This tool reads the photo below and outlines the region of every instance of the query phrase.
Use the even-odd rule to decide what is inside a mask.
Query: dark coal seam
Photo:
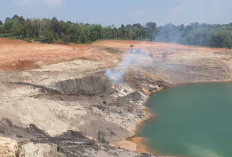
[[[40,85],[30,84],[32,83],[20,82],[6,82],[4,83],[19,85],[26,86],[30,86],[41,89],[43,91],[48,93],[57,94],[62,94],[59,90],[48,88]]]

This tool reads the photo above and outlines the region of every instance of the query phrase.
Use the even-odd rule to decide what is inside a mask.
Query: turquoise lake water
[[[154,94],[148,102],[148,106],[154,114],[154,118],[146,123],[144,127],[141,128],[138,136],[144,137],[147,145],[149,146],[154,155],[164,155],[186,157],[232,157],[232,83],[210,83],[208,84],[198,84],[182,85],[167,89]]]

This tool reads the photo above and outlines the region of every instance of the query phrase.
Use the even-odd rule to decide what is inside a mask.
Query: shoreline
[[[209,83],[232,83],[232,81],[231,80],[219,81],[213,80],[215,81],[207,81],[197,82],[183,83],[173,84],[169,84],[169,86],[164,87],[160,87],[160,89],[154,92],[149,93],[149,97],[146,102],[144,106],[147,107],[144,109],[151,114],[149,117],[143,120],[137,124],[134,130],[130,130],[130,132],[133,132],[133,135],[122,141],[117,142],[112,144],[113,147],[116,148],[120,148],[128,150],[133,152],[140,153],[145,153],[155,156],[150,149],[148,145],[145,144],[145,138],[137,136],[138,133],[140,128],[148,121],[154,117],[154,115],[147,106],[147,103],[152,95],[168,88],[172,88],[177,86],[180,85],[194,84]]]
[[[144,105],[147,108],[143,109],[147,111],[146,112],[150,113],[150,116],[140,122],[136,124],[134,129],[129,131],[134,133],[133,134],[133,135],[122,141],[117,142],[112,144],[113,147],[116,148],[120,148],[128,150],[133,152],[140,153],[146,153],[151,155],[154,156],[154,154],[150,149],[145,143],[145,138],[137,136],[138,133],[140,128],[148,121],[152,119],[154,116],[154,115],[147,106],[147,104],[152,95],[165,89],[170,88],[176,86],[170,84],[169,86],[163,87],[159,87],[161,88],[154,92],[150,92],[149,95],[148,93],[149,97],[146,101]]]
[[[65,154],[74,154],[81,156],[86,153],[90,156],[96,157],[109,156],[116,154],[123,157],[131,157],[142,156],[159,155],[157,147],[153,148],[149,143],[150,139],[142,136],[141,131],[150,123],[150,119],[156,119],[156,113],[151,110],[152,106],[156,106],[160,104],[151,103],[152,96],[161,92],[166,92],[161,90],[173,88],[187,84],[208,83],[231,82],[232,78],[232,62],[231,58],[232,50],[200,49],[191,48],[187,46],[183,47],[166,43],[160,45],[160,43],[136,43],[136,48],[152,55],[155,63],[148,66],[131,66],[127,72],[123,81],[122,86],[112,86],[104,74],[107,69],[115,68],[122,58],[123,54],[130,46],[134,41],[132,40],[120,42],[120,40],[110,41],[102,41],[95,43],[90,46],[83,44],[75,44],[66,46],[42,44],[38,43],[34,44],[24,43],[23,45],[18,41],[7,40],[2,42],[3,58],[9,58],[12,60],[2,62],[3,69],[9,69],[1,72],[1,86],[2,106],[0,112],[3,118],[2,124],[3,136],[22,139],[36,140],[39,142],[32,146],[40,151],[44,151],[38,144],[46,144],[46,147],[50,149],[49,143],[59,146],[55,151]],[[36,132],[31,135],[24,131],[29,123],[50,135],[56,135],[60,140],[56,141],[52,140],[53,137],[46,138],[43,142],[36,139],[43,137]],[[31,66],[26,63],[31,62],[42,66],[38,69],[29,70]],[[66,140],[65,138],[76,131],[81,133],[83,137],[78,134]],[[162,59],[162,53],[168,53],[168,58]],[[4,127],[8,122],[8,118],[13,127]],[[171,69],[172,65],[177,65],[177,68]],[[17,72],[13,69],[23,68]],[[97,145],[100,149],[94,149]],[[37,111],[44,111],[42,114]],[[114,53],[116,49],[119,53]],[[18,131],[18,127],[23,128]],[[16,65],[12,66],[13,61]]]
[[[147,145],[145,143],[145,138],[137,136],[137,134],[141,125],[144,125],[144,123],[154,117],[153,116],[152,114],[150,117],[136,125],[136,129],[134,131],[133,129],[134,135],[130,137],[129,137],[126,139],[122,141],[114,143],[114,144],[111,145],[115,148],[127,149],[125,150],[127,150],[138,153],[146,153],[151,155],[154,156],[154,155]]]

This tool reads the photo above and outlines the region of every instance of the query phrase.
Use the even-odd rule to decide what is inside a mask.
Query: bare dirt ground
[[[232,81],[232,50],[226,49],[216,49],[165,43],[130,41],[116,41],[112,40],[96,42],[92,44],[76,45],[75,44],[65,45],[30,43],[18,40],[0,39],[0,136],[13,139],[12,145],[5,145],[0,143],[0,149],[3,147],[10,150],[0,150],[0,152],[11,152],[18,151],[17,153],[21,155],[36,156],[78,156],[85,157],[92,156],[109,157],[107,156],[139,157],[152,156],[143,152],[149,152],[147,148],[140,143],[144,140],[139,138],[125,140],[135,134],[137,125],[151,117],[151,115],[145,106],[150,94],[171,86],[181,83]],[[135,65],[130,67],[123,79],[121,83],[112,83],[105,74],[106,69],[113,68],[122,60],[124,52],[131,50],[139,50],[147,54],[152,62],[149,64]],[[6,141],[12,141],[8,139],[3,139]],[[115,149],[112,145],[119,147]],[[133,152],[124,149],[132,150]]]
[[[81,59],[104,62],[106,67],[116,66],[115,65],[116,60],[120,58],[123,52],[129,49],[131,45],[134,45],[134,48],[141,49],[154,56],[165,55],[171,59],[174,58],[176,59],[181,58],[192,59],[206,56],[205,57],[209,58],[211,57],[215,58],[215,55],[221,55],[219,54],[230,55],[232,50],[224,49],[217,49],[202,47],[188,46],[176,44],[164,43],[147,42],[133,41],[118,41],[112,40],[96,42],[92,44],[80,44],[60,45],[52,44],[30,43],[20,40],[0,39],[0,69],[4,71],[16,71],[29,70],[41,67],[46,65],[58,63],[68,61],[72,61],[77,59]]]
[[[0,69],[6,71],[15,71],[28,70],[40,67],[44,65],[52,64],[67,61],[78,59],[84,59],[97,61],[102,60],[106,62],[112,62],[109,58],[117,58],[117,55],[107,52],[107,48],[103,45],[87,44],[80,45],[76,44],[64,45],[46,44],[34,43],[29,43],[20,40],[0,39]]]

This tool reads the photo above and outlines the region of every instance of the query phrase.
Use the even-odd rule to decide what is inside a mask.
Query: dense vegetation
[[[22,39],[29,41],[34,40],[47,43],[57,42],[68,43],[88,43],[99,40],[108,39],[117,39],[140,40],[146,40],[168,42],[172,42],[184,44],[204,46],[217,47],[221,47],[232,48],[232,23],[223,25],[215,24],[214,25],[194,23],[186,26],[182,25],[177,26],[170,24],[163,26],[157,27],[156,23],[152,22],[147,22],[144,26],[138,23],[137,24],[129,25],[118,27],[113,26],[104,27],[98,24],[91,24],[75,23],[68,21],[66,22],[57,20],[55,17],[51,19],[25,19],[16,15],[11,18],[6,18],[4,23],[0,21],[0,37],[6,37]]]
[[[172,42],[190,45],[206,46],[213,47],[219,47],[232,48],[232,23],[228,24],[221,25],[217,24],[202,24],[194,23],[186,26],[182,25],[177,26],[170,24],[157,28],[155,36],[155,40],[158,41],[168,42]]]

